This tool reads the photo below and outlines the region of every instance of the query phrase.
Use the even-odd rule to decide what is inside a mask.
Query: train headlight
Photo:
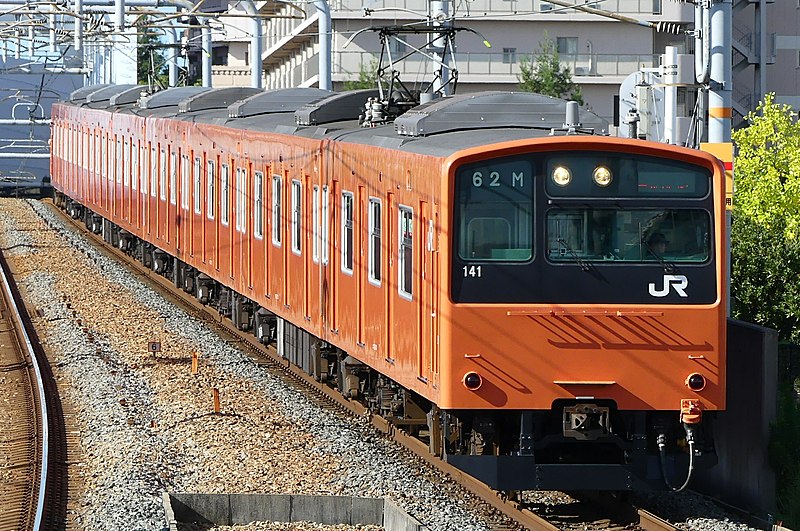
[[[558,166],[553,170],[552,177],[553,181],[556,185],[561,186],[567,186],[571,182],[572,178],[572,174],[570,170],[566,167],[562,166]]]
[[[700,374],[696,373],[691,373],[687,378],[685,382],[688,388],[692,390],[697,392],[703,390],[706,385],[706,381],[705,377]]]
[[[596,184],[602,187],[605,187],[611,184],[613,177],[612,173],[607,167],[603,166],[599,166],[594,169],[593,174],[593,178]]]
[[[462,383],[468,390],[473,391],[477,391],[482,385],[482,377],[476,372],[471,371],[466,373],[462,379]]]

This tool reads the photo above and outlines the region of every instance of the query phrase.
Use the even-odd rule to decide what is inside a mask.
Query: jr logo
[[[666,297],[670,291],[670,287],[674,288],[675,292],[681,297],[687,297],[685,290],[688,286],[688,280],[686,276],[682,275],[670,275],[664,274],[664,284],[663,289],[657,291],[655,283],[649,283],[649,295],[656,297]]]

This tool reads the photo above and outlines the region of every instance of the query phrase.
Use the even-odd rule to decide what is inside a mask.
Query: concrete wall
[[[252,522],[293,522],[306,521],[329,525],[343,524],[354,525],[381,525],[388,531],[426,531],[427,527],[407,514],[389,500],[340,496],[236,494],[164,493],[162,497],[168,530],[175,530],[177,522],[225,525],[246,524]]]

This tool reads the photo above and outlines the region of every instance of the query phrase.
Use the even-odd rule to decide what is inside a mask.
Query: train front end
[[[529,140],[460,152],[448,161],[447,248],[444,253],[448,271],[442,290],[441,377],[442,452],[448,461],[498,489],[625,490],[680,488],[689,479],[689,471],[714,463],[713,414],[725,408],[726,267],[723,169],[718,161],[705,153],[661,144],[603,137],[563,136]]]

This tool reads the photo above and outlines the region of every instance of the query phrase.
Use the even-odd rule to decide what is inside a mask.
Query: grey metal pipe
[[[177,31],[174,25],[175,19],[173,19],[173,23],[166,27],[166,33],[169,37],[169,43],[174,47],[171,48],[172,52],[168,59],[169,86],[173,87],[177,86],[177,56],[176,47],[178,43]]]
[[[252,0],[244,0],[242,3],[245,12],[251,16],[251,37],[250,44],[251,78],[251,87],[256,88],[262,88],[262,54],[263,56],[262,43],[263,29],[258,12]]]
[[[212,64],[211,58],[212,48],[212,41],[211,30],[207,19],[203,19],[202,22],[201,33],[202,53],[201,57],[202,71],[202,87],[212,87],[212,78],[211,74]]]
[[[48,153],[0,153],[0,159],[50,159],[50,154]]]
[[[124,14],[125,6],[125,0],[115,0],[115,27],[116,31],[122,31],[125,26],[125,12]]]
[[[332,63],[331,56],[332,26],[330,10],[327,0],[314,0],[314,4],[320,13],[319,26],[319,79],[318,88],[332,91],[331,72],[331,67]]]
[[[710,33],[711,29],[710,15],[708,5],[703,2],[699,2],[695,7],[695,74],[697,82],[701,84],[705,84],[709,81],[710,73],[711,37]]]
[[[56,34],[56,18],[53,5],[49,7],[50,14],[48,14],[49,36],[49,51],[55,53],[56,51],[56,45],[57,41]]]
[[[709,142],[716,143],[731,142],[732,79],[731,51],[732,35],[732,0],[718,0],[711,8],[711,35],[712,39],[711,48],[711,84],[709,94]]]
[[[83,0],[75,0],[75,6],[74,8],[77,16],[74,19],[74,47],[76,51],[82,51],[83,43]]]

